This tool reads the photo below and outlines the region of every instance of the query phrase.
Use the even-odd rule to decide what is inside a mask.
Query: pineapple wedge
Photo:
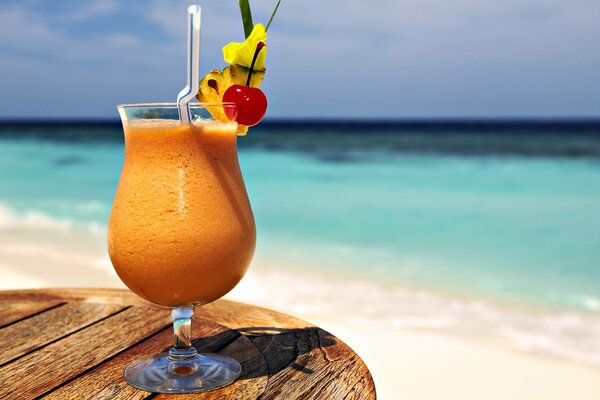
[[[223,95],[229,87],[236,84],[245,85],[248,77],[249,69],[243,66],[233,64],[226,67],[222,70],[214,70],[208,73],[200,82],[200,89],[196,97],[200,102],[211,103],[218,103],[222,102]],[[214,118],[220,121],[226,122],[230,121],[221,107],[209,107],[208,110]],[[250,83],[250,87],[259,87],[265,75],[265,71],[255,70],[252,75]],[[245,135],[248,130],[248,126],[238,125],[238,135]]]

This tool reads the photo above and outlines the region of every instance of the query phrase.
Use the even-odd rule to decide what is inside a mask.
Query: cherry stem
[[[254,71],[254,66],[257,59],[259,53],[262,48],[266,47],[265,43],[261,41],[257,44],[256,48],[251,64],[250,69],[246,83],[246,86],[250,86],[250,83],[252,75]]]

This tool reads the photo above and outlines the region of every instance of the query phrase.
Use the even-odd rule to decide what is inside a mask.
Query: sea
[[[314,121],[267,121],[238,139],[239,159],[257,223],[258,238],[256,262],[317,277],[321,273],[379,285],[391,291],[380,299],[392,324],[455,328],[475,334],[490,334],[477,320],[494,325],[496,337],[525,348],[600,366],[600,131],[600,120],[496,120]],[[123,134],[119,121],[5,121],[0,124],[0,234],[16,227],[54,227],[81,232],[104,232],[123,160]]]

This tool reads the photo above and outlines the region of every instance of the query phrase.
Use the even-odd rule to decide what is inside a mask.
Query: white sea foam
[[[600,312],[600,299],[596,297],[591,295],[581,294],[577,294],[569,296],[569,302],[582,308],[587,310],[596,312]]]
[[[314,275],[292,273],[280,268],[276,271],[252,271],[231,294],[232,298],[286,311],[310,320],[352,320],[358,324],[376,325],[392,331],[407,329],[449,333],[515,350],[568,360],[579,363],[600,367],[600,316],[596,314],[568,311],[535,310],[497,304],[477,299],[453,297],[413,288],[386,286],[372,282],[347,279],[324,279]]]
[[[0,230],[29,229],[38,229],[62,231],[85,230],[92,233],[103,233],[107,230],[105,226],[94,221],[79,223],[72,219],[68,218],[57,218],[38,210],[27,210],[21,213],[17,213],[5,203],[0,201]],[[77,208],[89,211],[101,209],[103,206],[101,202],[92,201],[90,202],[82,203],[75,206]]]
[[[0,202],[0,229],[19,228],[19,227],[32,228],[45,228],[63,230],[70,230],[73,226],[73,221],[68,219],[59,219],[51,217],[38,211],[33,210],[27,211],[21,215],[17,215],[14,211],[5,204]]]

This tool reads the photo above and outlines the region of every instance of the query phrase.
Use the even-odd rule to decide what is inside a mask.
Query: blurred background
[[[257,222],[258,247],[250,272],[229,297],[294,314],[322,326],[348,342],[362,356],[373,373],[380,399],[433,399],[452,394],[459,399],[572,398],[572,387],[581,388],[581,399],[600,399],[600,81],[600,23],[600,4],[597,0],[419,1],[283,1],[269,32],[266,76],[262,88],[270,99],[266,120],[239,141],[239,158]],[[185,83],[185,11],[190,1],[2,1],[0,11],[0,289],[40,287],[123,286],[111,267],[105,248],[106,225],[123,158],[123,135],[115,108],[118,103],[172,101]],[[201,73],[225,67],[220,48],[230,41],[243,41],[243,30],[236,0],[203,2]],[[276,1],[252,0],[254,22],[267,22]]]

